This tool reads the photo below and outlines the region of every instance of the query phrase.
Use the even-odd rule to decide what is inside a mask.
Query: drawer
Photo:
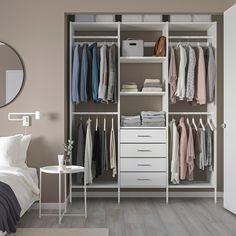
[[[121,158],[121,171],[166,171],[166,158]]]
[[[122,130],[121,131],[121,143],[166,143],[166,130],[164,129],[141,129],[124,129]]]
[[[136,188],[134,187],[146,188],[165,187],[166,187],[166,173],[147,173],[137,172],[127,173],[123,172],[122,174],[121,172],[121,187],[131,187]]]
[[[166,144],[121,144],[121,157],[166,157]]]

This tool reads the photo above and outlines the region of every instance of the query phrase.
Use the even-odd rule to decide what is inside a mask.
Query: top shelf
[[[216,26],[216,22],[172,22],[170,23],[169,24],[169,31],[202,31],[206,31]]]

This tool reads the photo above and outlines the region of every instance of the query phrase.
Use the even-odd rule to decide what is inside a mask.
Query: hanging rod
[[[196,46],[204,45],[208,46],[211,44],[208,42],[169,42],[169,46],[178,46],[179,44],[184,45],[190,45],[194,47],[194,46],[198,47]]]
[[[211,36],[170,36],[167,38],[172,39],[211,39],[215,37]]]
[[[114,45],[118,45],[118,43],[114,42],[96,42],[97,43],[97,47],[100,47],[104,45],[111,46],[114,44]],[[80,45],[84,44],[88,44],[89,46],[93,44],[94,43],[96,43],[94,42],[88,42],[84,41],[82,42],[76,42],[73,44],[82,44]]]
[[[212,115],[215,113],[213,112],[168,112],[169,115]]]
[[[73,39],[118,39],[118,36],[72,36]]]
[[[72,112],[73,115],[118,115],[118,112]]]

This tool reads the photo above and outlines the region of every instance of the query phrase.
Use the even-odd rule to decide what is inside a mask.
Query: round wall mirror
[[[0,43],[0,107],[6,106],[10,103],[17,97],[21,90],[23,86],[24,82],[24,67],[21,58],[13,48],[5,43],[1,42]]]

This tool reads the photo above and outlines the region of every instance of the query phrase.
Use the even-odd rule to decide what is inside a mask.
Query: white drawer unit
[[[164,129],[125,129],[121,130],[121,143],[166,143],[166,130]]]
[[[121,171],[163,171],[161,172],[166,171],[166,158],[121,158]]]
[[[166,173],[151,173],[139,172],[135,172],[129,173],[131,172],[125,173],[127,172],[122,172],[121,175],[121,187],[126,187],[133,188],[137,187],[138,188],[155,188],[166,187]]]
[[[121,144],[121,157],[166,157],[166,144]]]

